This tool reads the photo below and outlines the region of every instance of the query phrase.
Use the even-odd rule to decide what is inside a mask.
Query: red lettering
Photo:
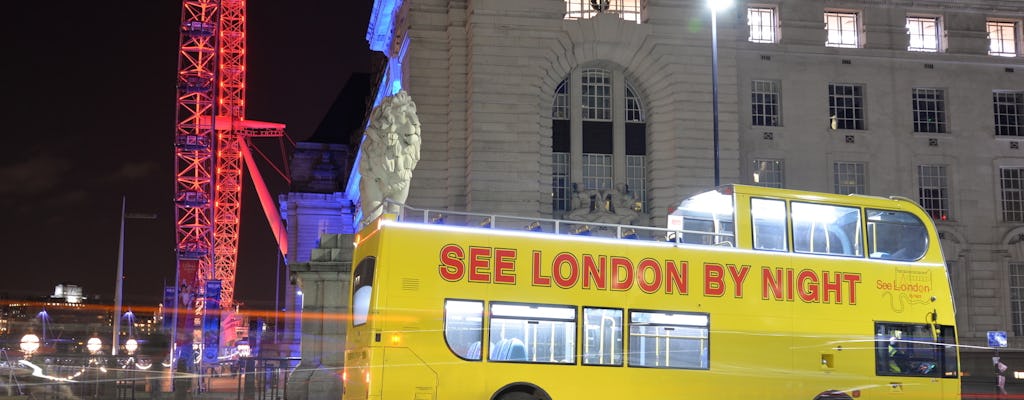
[[[687,280],[688,263],[684,261],[680,261],[678,269],[673,261],[666,261],[666,278],[667,284],[665,285],[666,293],[669,294],[673,294],[673,286],[682,295],[688,294],[688,284]]]
[[[543,276],[541,269],[541,252],[534,250],[533,253],[533,266],[532,285],[536,286],[540,286],[551,287],[551,281],[550,277]]]
[[[787,290],[786,297],[787,301],[794,301],[794,296],[795,291],[794,284],[795,281],[794,276],[794,270],[789,267],[786,271],[786,284]]]
[[[622,257],[611,257],[612,279],[611,290],[622,291],[628,290],[632,287],[634,279],[633,276],[634,271],[633,266],[629,259]]]
[[[844,274],[842,279],[849,284],[849,304],[856,304],[856,284],[860,282],[861,278],[860,274]]]
[[[706,263],[704,266],[704,296],[723,296],[725,290],[724,277],[724,270],[723,266],[718,264]]]
[[[662,275],[660,267],[657,261],[648,258],[643,260],[637,265],[636,282],[639,288],[646,293],[656,293],[662,284]]]
[[[594,255],[585,254],[583,257],[583,283],[582,287],[585,289],[590,289],[592,284],[598,289],[607,290],[607,260],[605,256],[598,256],[596,262]]]
[[[797,285],[800,289],[799,296],[802,301],[809,302],[818,302],[820,299],[819,294],[818,277],[812,270],[801,270],[797,277]]]
[[[492,251],[490,248],[482,247],[471,247],[469,249],[469,281],[486,283],[490,281],[490,258]]]
[[[782,300],[783,296],[782,278],[783,270],[780,268],[775,268],[774,271],[768,267],[762,267],[762,300],[770,300],[769,295],[775,300]]]
[[[830,281],[829,278],[830,273],[827,271],[823,271],[822,274],[821,290],[823,298],[822,297],[822,302],[829,303],[831,298],[830,294],[835,294],[835,304],[842,304],[842,286],[841,286],[843,274],[838,272],[834,274],[834,281]]]
[[[579,267],[577,259],[570,253],[560,253],[555,258],[553,262],[553,271],[552,275],[555,281],[556,285],[562,288],[570,288],[575,285],[579,277]],[[564,266],[568,266],[568,272],[564,267]]]
[[[439,273],[442,278],[448,281],[456,281],[461,280],[465,272],[465,267],[462,260],[465,255],[463,250],[459,245],[449,244],[441,248],[440,257],[441,264],[439,267]]]
[[[497,249],[495,252],[495,270],[494,283],[515,284],[515,267],[516,249]]]
[[[729,264],[728,269],[730,275],[735,286],[734,289],[734,297],[739,298],[743,298],[743,283],[746,278],[749,271],[750,267],[749,265],[744,265],[739,268],[738,269],[735,265]]]

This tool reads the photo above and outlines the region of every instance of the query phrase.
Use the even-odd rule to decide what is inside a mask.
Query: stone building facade
[[[593,189],[626,182],[643,205],[646,225],[664,226],[667,210],[685,196],[714,185],[712,68],[719,70],[719,166],[722,183],[760,184],[815,191],[902,196],[918,200],[935,218],[952,277],[962,344],[985,347],[987,331],[1008,331],[1010,350],[1024,349],[1024,114],[1024,52],[1021,40],[1024,6],[1013,0],[739,1],[717,14],[718,58],[713,64],[710,12],[703,0],[375,0],[366,40],[389,58],[377,99],[403,88],[416,100],[424,140],[408,203],[420,207],[557,218],[565,214],[573,184]],[[964,348],[964,363],[982,368],[991,350]],[[1012,362],[1024,369],[1024,357]]]

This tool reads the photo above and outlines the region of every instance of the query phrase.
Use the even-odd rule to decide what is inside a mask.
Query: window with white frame
[[[919,203],[932,218],[936,221],[946,221],[949,217],[949,191],[948,184],[947,169],[945,165],[918,165]]]
[[[753,80],[751,87],[751,117],[753,126],[780,126],[780,85],[777,81],[769,80]]]
[[[995,136],[1024,136],[1024,91],[993,91],[993,105]]]
[[[990,20],[986,23],[989,41],[989,55],[1012,57],[1017,56],[1018,28],[1018,23],[1013,21],[1006,21]]]
[[[906,20],[906,26],[909,37],[908,51],[932,52],[936,52],[940,51],[941,39],[940,21],[938,17],[924,16],[908,16]]]
[[[558,120],[565,120],[569,119],[569,89],[566,81],[562,81],[558,86],[555,93],[552,110],[552,118]]]
[[[1024,222],[1024,168],[1020,167],[1000,168],[1000,178],[1001,202],[1004,222]]]
[[[642,209],[646,208],[647,173],[645,109],[639,92],[624,78],[621,71],[602,67],[588,67],[570,75],[581,86],[581,93],[570,96],[567,87],[573,86],[569,78],[562,81],[556,89],[552,115],[556,117],[552,120],[552,195],[554,216],[559,217],[572,210],[572,200],[576,191],[583,193],[587,191],[618,189],[623,185],[628,190],[627,194],[637,201]],[[582,141],[575,154],[570,143],[572,136]],[[620,143],[616,137],[624,137],[625,147],[615,143]],[[612,93],[622,93],[621,98],[613,99]],[[616,172],[616,165],[624,166],[624,170]],[[564,120],[556,118],[563,114],[568,117]],[[572,119],[580,119],[581,123],[573,124]],[[564,105],[567,109],[564,113],[559,109]],[[557,99],[564,94],[565,101]]]
[[[776,14],[776,9],[772,7],[755,6],[747,8],[747,17],[749,29],[748,41],[755,43],[777,43],[777,38],[778,24]]]
[[[753,161],[753,167],[752,178],[755,185],[766,187],[779,188],[784,187],[784,161],[776,159],[758,159]]]
[[[583,183],[586,189],[611,189],[613,186],[613,156],[609,154],[583,153]]]
[[[611,121],[611,77],[609,71],[597,68],[590,68],[582,70],[582,113],[584,120],[605,121]]]
[[[931,88],[912,88],[912,100],[913,122],[914,132],[939,133],[946,133],[945,92],[943,89]]]
[[[566,8],[564,19],[569,20],[589,19],[601,14],[613,15],[623,20],[637,23],[641,23],[642,17],[641,12],[642,0],[565,0]]]
[[[835,162],[833,165],[834,191],[835,193],[844,195],[849,194],[866,194],[866,185],[865,164],[858,162]]]
[[[1012,328],[1015,336],[1019,336],[1024,335],[1024,263],[1020,262],[1012,262],[1008,264],[1009,282],[1010,297],[1012,316]]]
[[[864,99],[864,89],[863,85],[855,84],[834,84],[830,83],[828,86],[829,106],[830,118],[834,119],[836,129],[865,130]]]
[[[827,32],[827,37],[826,46],[831,47],[852,48],[856,48],[860,46],[859,33],[859,14],[855,12],[825,11],[824,16],[825,28]]]
[[[571,206],[571,198],[572,194],[571,181],[569,171],[569,152],[552,152],[552,197],[553,209],[558,210],[569,210]]]

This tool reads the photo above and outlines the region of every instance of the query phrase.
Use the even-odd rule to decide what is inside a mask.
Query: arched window
[[[552,191],[554,216],[559,217],[572,210],[571,201],[575,183],[577,191],[617,189],[616,184],[625,184],[630,194],[646,209],[646,125],[643,104],[634,87],[626,80],[621,71],[600,67],[586,67],[574,71],[557,86],[552,107]]]

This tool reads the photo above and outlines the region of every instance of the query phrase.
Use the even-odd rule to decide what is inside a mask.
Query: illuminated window
[[[859,33],[859,27],[858,14],[850,12],[825,11],[824,16],[825,28],[827,32],[827,37],[826,46],[831,47],[856,48],[860,46]]]
[[[565,0],[566,7],[566,11],[564,19],[569,20],[589,19],[601,14],[606,14],[615,16],[623,20],[637,23],[641,23],[641,0]]]
[[[853,84],[834,84],[830,83],[828,86],[828,94],[830,117],[835,119],[835,129],[865,130],[864,99],[864,89],[863,85]]]
[[[1000,136],[1024,136],[1024,92],[1018,91],[993,91],[993,104],[995,135]]]
[[[775,8],[767,7],[748,7],[747,14],[749,33],[748,41],[755,43],[777,43],[777,36],[778,24],[775,12]]]
[[[834,191],[835,193],[844,195],[849,194],[866,194],[865,164],[856,162],[835,162],[833,165]]]
[[[995,21],[989,20],[987,24],[988,37],[990,41],[988,54],[998,56],[1013,57],[1017,55],[1017,37],[1018,23],[1011,21]]]
[[[490,340],[494,343],[493,348],[489,353],[488,361],[569,364],[575,364],[576,348],[575,344],[576,332],[576,308],[569,306],[553,306],[530,304],[503,303],[493,302],[490,307]]]
[[[453,300],[445,300],[444,330],[445,340],[450,350],[462,359],[477,361],[482,360],[482,351],[484,347],[482,342],[483,316],[483,303],[479,301]]]
[[[919,203],[934,220],[939,221],[946,221],[949,217],[949,193],[947,171],[946,166],[942,165],[918,165],[918,171],[919,193]]]
[[[604,365],[621,366],[623,362],[623,311],[619,309],[608,309],[583,307],[584,328],[582,364],[587,365]]]
[[[943,89],[926,88],[912,88],[912,107],[914,132],[941,133],[946,133],[945,92]]]
[[[1017,167],[1000,169],[1000,177],[1001,199],[1004,222],[1024,222],[1024,168]]]
[[[751,114],[753,126],[780,126],[780,103],[779,82],[770,80],[753,80],[751,88]]]
[[[779,188],[784,187],[784,161],[773,159],[759,159],[753,161],[753,167],[752,178],[755,185],[766,187]]]
[[[709,369],[709,318],[707,314],[683,313],[652,311],[630,311],[630,315],[628,363],[632,367],[674,368],[685,369]]]
[[[940,27],[939,18],[933,17],[912,16],[906,18],[906,27],[908,31],[909,39],[908,51],[937,52],[940,50]]]

